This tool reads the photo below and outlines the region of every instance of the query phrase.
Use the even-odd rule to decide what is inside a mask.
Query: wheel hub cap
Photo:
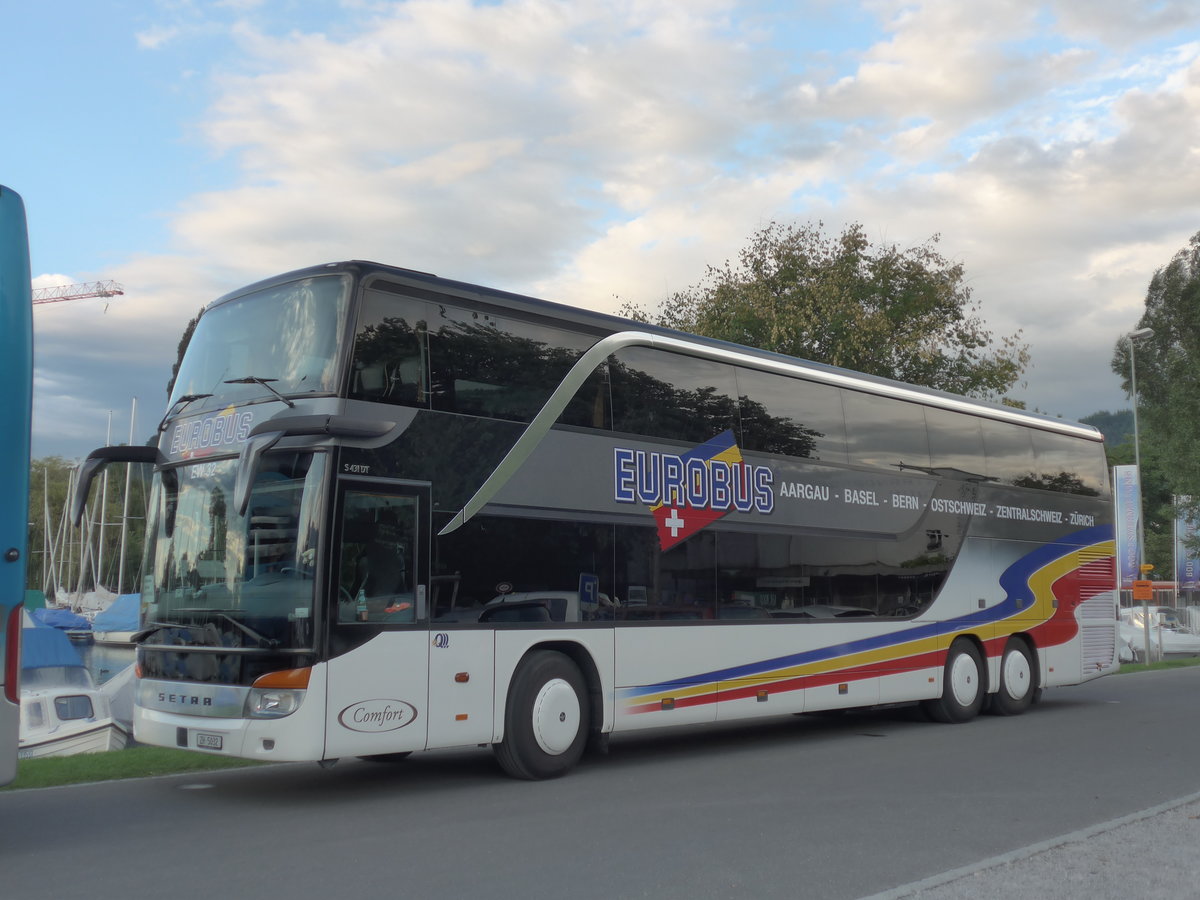
[[[962,707],[967,707],[974,703],[979,689],[979,674],[974,660],[963,652],[953,662],[951,670],[951,688],[955,699]]]
[[[1028,660],[1024,654],[1019,652],[1011,652],[1004,658],[1003,673],[1003,686],[1009,697],[1015,700],[1021,700],[1029,690],[1030,682],[1030,669]]]
[[[562,679],[552,679],[542,686],[538,693],[533,709],[533,732],[539,746],[547,754],[558,755],[564,752],[571,746],[578,734],[581,720],[581,708],[578,696],[570,684]]]

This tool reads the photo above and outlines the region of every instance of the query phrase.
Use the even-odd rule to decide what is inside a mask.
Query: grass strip
[[[1150,671],[1190,667],[1200,665],[1200,657],[1158,661],[1147,664],[1143,663],[1122,663],[1117,674],[1126,674],[1136,672]]]
[[[169,774],[237,768],[262,764],[255,761],[210,755],[175,749],[144,746],[136,746],[117,751],[19,760],[16,779],[2,790],[38,788],[90,782],[146,777]]]

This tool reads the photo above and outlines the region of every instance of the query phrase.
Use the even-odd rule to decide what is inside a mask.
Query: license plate
[[[195,733],[195,744],[198,749],[222,750],[223,746],[223,736],[218,734]]]

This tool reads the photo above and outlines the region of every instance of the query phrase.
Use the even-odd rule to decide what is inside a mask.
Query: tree
[[[1196,233],[1167,265],[1157,270],[1149,282],[1144,311],[1136,327],[1153,329],[1153,335],[1136,341],[1136,372],[1140,446],[1148,501],[1154,480],[1162,481],[1163,493],[1191,497],[1191,510],[1200,510],[1200,420],[1200,232]],[[1111,367],[1123,380],[1124,389],[1132,394],[1130,341],[1123,335],[1116,343]],[[1154,504],[1148,504],[1146,516],[1148,556],[1151,546],[1150,528],[1164,530],[1163,546],[1167,546],[1175,509],[1165,505],[1157,514],[1163,521],[1155,522]],[[1159,571],[1171,572],[1169,548],[1164,554],[1149,557]]]
[[[168,399],[172,392],[186,351],[196,327],[205,309],[201,309],[186,325],[177,347],[177,359],[172,368],[172,372],[167,387]]]
[[[1102,410],[1080,419],[1080,423],[1095,426],[1104,436],[1106,444],[1109,448],[1132,442],[1133,438],[1133,422],[1132,409],[1114,411]]]
[[[836,239],[825,236],[820,223],[801,226],[772,223],[753,235],[736,264],[710,267],[701,283],[668,297],[655,317],[627,302],[621,309],[626,315],[668,327],[957,393],[998,399],[1017,382],[1029,361],[1028,349],[1016,335],[1001,338],[997,347],[972,302],[961,264],[951,263],[935,250],[938,236],[905,251],[894,245],[872,246],[859,224],[851,224]]]

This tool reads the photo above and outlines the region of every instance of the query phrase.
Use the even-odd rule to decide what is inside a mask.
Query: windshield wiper
[[[225,613],[218,613],[219,617],[226,620],[246,634],[258,641],[260,648],[275,649],[279,646],[279,641],[265,636],[254,630]]]
[[[157,427],[157,433],[161,433],[165,428],[169,419],[177,410],[181,412],[187,405],[194,401],[212,396],[212,393],[197,393],[182,395],[175,401],[170,406]]]
[[[270,383],[279,380],[276,378],[264,378],[252,375],[248,376],[224,381],[225,384],[257,384],[265,388],[269,391],[278,399],[284,403],[290,408],[295,408],[295,403],[283,394],[274,388]]]
[[[209,614],[215,614],[216,618],[224,619],[257,642],[260,649],[276,649],[279,645],[279,641],[266,636],[245,625],[226,613],[206,610],[200,611]],[[147,627],[132,635],[132,642],[140,644],[152,635],[167,629],[181,629],[186,630],[190,633],[199,630],[203,630],[203,625],[192,623],[177,623],[147,622]]]
[[[152,635],[168,628],[187,628],[191,626],[178,625],[170,623],[152,622],[146,622],[147,627],[135,633],[131,637],[131,642],[135,644],[139,644],[143,642]]]

